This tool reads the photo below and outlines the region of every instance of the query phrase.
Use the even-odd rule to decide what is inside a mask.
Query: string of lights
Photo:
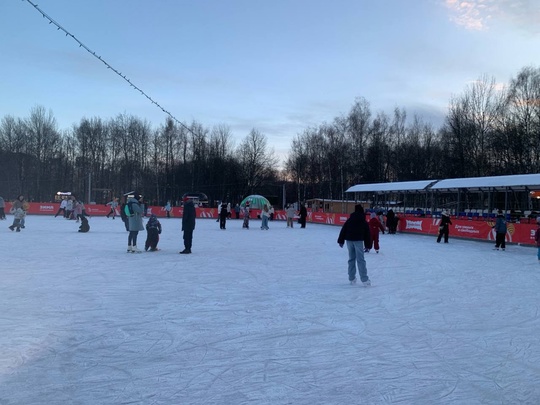
[[[195,135],[193,131],[168,111],[164,109],[161,105],[144,92],[141,88],[137,86],[128,78],[116,69],[100,56],[93,51],[82,42],[74,35],[69,32],[41,9],[38,5],[30,0],[21,0],[25,1],[31,5],[46,19],[52,24],[58,28],[56,29],[65,33],[69,37],[79,44],[79,47],[84,49],[93,56],[103,63],[107,68],[111,70],[119,76],[142,95],[148,99],[149,101],[160,109],[166,114],[175,122],[191,133]]]

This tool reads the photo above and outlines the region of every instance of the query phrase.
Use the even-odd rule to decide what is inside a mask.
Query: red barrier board
[[[489,241],[495,241],[494,221],[470,220],[463,220],[453,219],[450,228],[450,237],[474,239]],[[399,232],[437,235],[439,231],[440,218],[400,217],[398,228]],[[506,236],[506,242],[528,245],[536,245],[535,234],[538,226],[534,224],[518,223],[507,223],[508,230]],[[306,222],[342,226],[349,217],[349,214],[337,214],[309,211]],[[45,203],[33,202],[29,204],[28,214],[55,215],[59,208],[60,203]],[[85,205],[86,213],[90,216],[104,216],[109,213],[110,207],[106,205],[89,204]],[[218,208],[196,208],[196,214],[198,218],[218,218]],[[147,215],[154,214],[160,217],[166,217],[165,208],[158,206],[150,206],[147,210]],[[171,211],[171,217],[181,218],[183,214],[183,207],[173,207]],[[286,220],[285,211],[275,211],[275,220]],[[251,210],[250,218],[255,219],[260,214],[260,210]],[[12,203],[6,203],[5,212],[9,213]]]

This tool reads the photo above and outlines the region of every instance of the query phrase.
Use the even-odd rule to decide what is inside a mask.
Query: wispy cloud
[[[540,2],[535,0],[443,0],[445,5],[451,12],[450,18],[453,22],[470,30],[486,30],[490,28],[494,20],[513,25],[519,28],[536,34],[540,32]]]

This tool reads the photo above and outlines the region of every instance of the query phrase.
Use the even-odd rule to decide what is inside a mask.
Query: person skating
[[[452,223],[448,213],[446,212],[448,211],[443,211],[441,220],[439,228],[439,232],[437,240],[437,243],[441,243],[440,242],[444,235],[444,243],[448,243],[449,235],[449,227]]]
[[[139,231],[145,230],[143,223],[142,216],[144,212],[144,207],[142,204],[143,197],[137,193],[134,193],[133,197],[127,199],[127,208],[129,212],[129,216],[126,212],[128,219],[129,232],[128,239],[128,244],[127,253],[142,253],[137,247],[137,240]]]
[[[146,225],[147,234],[147,238],[145,244],[145,251],[156,251],[158,250],[157,246],[159,241],[159,236],[162,231],[161,223],[160,222],[155,214],[151,214],[150,218]]]
[[[293,228],[294,216],[296,215],[296,211],[293,205],[291,204],[289,204],[286,209],[286,213],[287,227]]]
[[[352,213],[342,227],[337,242],[342,249],[346,241],[348,252],[348,278],[351,285],[356,283],[356,272],[358,267],[359,278],[365,287],[370,286],[371,282],[368,276],[366,264],[364,256],[364,247],[370,243],[370,230],[365,218],[364,210],[361,204],[355,205],[355,212]]]
[[[242,228],[249,229],[250,210],[250,204],[248,200],[242,210],[243,214],[243,224]]]
[[[114,220],[116,216],[116,210],[119,204],[118,202],[118,198],[114,197],[112,201],[108,202],[106,205],[110,206],[110,210],[108,214],[106,216],[108,219],[112,214],[112,219]]]
[[[496,222],[493,227],[496,233],[496,239],[495,250],[499,250],[499,246],[504,252],[505,248],[505,240],[506,236],[507,228],[506,220],[501,210],[498,210],[498,214],[496,218]]]
[[[379,242],[379,232],[384,233],[385,228],[380,222],[376,214],[373,211],[370,215],[370,219],[368,223],[370,230],[371,242],[365,251],[369,252],[373,246],[377,254],[379,252],[380,247]]]
[[[192,244],[193,232],[195,228],[196,220],[196,212],[194,204],[192,200],[187,197],[183,198],[184,205],[183,209],[182,226],[184,245],[184,250],[178,253],[183,254],[191,254]]]
[[[301,228],[305,228],[306,226],[307,213],[307,209],[304,203],[302,203],[301,205],[300,203],[299,216],[299,222],[301,226]]]
[[[264,204],[263,209],[261,212],[261,217],[262,221],[261,228],[263,230],[269,230],[268,223],[270,216],[268,205]]]
[[[219,219],[220,229],[225,230],[226,228],[226,222],[228,215],[228,205],[224,202],[222,202],[220,206]]]

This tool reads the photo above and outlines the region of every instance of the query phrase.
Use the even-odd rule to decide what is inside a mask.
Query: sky
[[[126,253],[127,234],[120,219],[90,218],[90,233],[77,233],[78,223],[49,215],[27,217],[25,230],[9,232],[12,215],[0,223],[1,275],[0,308],[0,403],[33,405],[186,404],[260,405],[425,404],[540,404],[540,316],[539,311],[540,267],[534,247],[507,245],[506,251],[493,251],[493,243],[453,239],[452,233],[448,244],[437,244],[434,236],[405,234],[381,235],[379,252],[365,254],[371,287],[348,284],[346,250],[337,245],[339,226],[307,224],[306,229],[288,228],[283,220],[270,222],[268,231],[259,230],[260,220],[250,220],[250,230],[242,230],[242,220],[229,220],[224,231],[214,219],[197,219],[191,255],[178,255],[182,247],[180,218],[163,219],[158,252]],[[138,246],[142,247],[147,233],[139,233]]]
[[[41,1],[37,4],[45,13],[144,92],[182,123],[197,121],[210,128],[216,125],[228,125],[237,145],[253,128],[265,135],[279,157],[285,156],[294,137],[305,130],[346,114],[358,97],[369,101],[373,112],[391,113],[396,107],[404,108],[411,119],[415,114],[439,128],[442,124],[451,98],[464,92],[468,85],[486,75],[505,85],[525,66],[540,67],[540,3],[536,0],[422,0],[414,1],[392,0],[294,0],[255,1],[249,0],[162,0],[155,2],[136,0]],[[60,129],[68,129],[85,117],[113,118],[124,113],[146,119],[156,128],[165,123],[166,114],[42,16],[28,0],[7,0],[0,3],[0,116],[28,117],[32,108],[38,105],[52,111]]]

